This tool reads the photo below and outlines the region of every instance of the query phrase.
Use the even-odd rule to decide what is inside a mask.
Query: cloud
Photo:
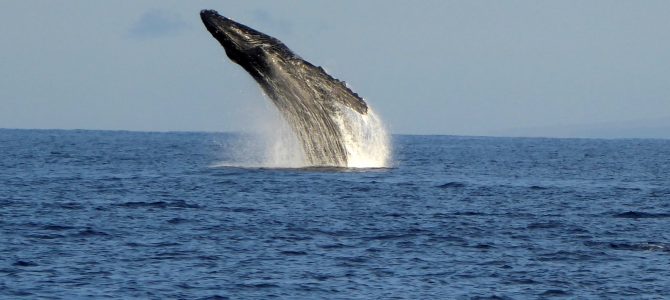
[[[173,35],[187,28],[187,23],[183,21],[180,16],[163,10],[150,10],[141,15],[139,19],[135,22],[129,30],[128,35],[133,38],[142,39],[147,39],[156,38]]]

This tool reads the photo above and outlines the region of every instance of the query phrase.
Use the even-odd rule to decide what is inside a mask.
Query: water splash
[[[232,140],[221,145],[225,153],[223,161],[216,163],[213,167],[269,168],[303,168],[309,166],[300,143],[288,123],[284,120],[275,107],[268,103],[253,108],[247,107],[243,114],[247,115],[248,122],[248,131],[238,135]]]
[[[352,168],[380,168],[389,167],[391,160],[391,151],[389,135],[381,120],[370,107],[368,113],[364,115],[358,113],[346,107],[341,107],[339,116],[335,119],[343,136],[344,145],[348,155],[347,167]]]
[[[273,168],[300,168],[311,167],[299,140],[289,124],[274,106],[266,105],[250,112],[250,133],[243,134],[229,144],[225,146],[229,159],[214,165],[214,167]],[[389,135],[381,120],[371,108],[367,114],[363,115],[349,108],[342,106],[335,120],[343,138],[343,142],[348,155],[347,168],[383,168],[390,167],[392,160],[392,154]]]
[[[279,112],[274,109],[270,118],[258,121],[261,126],[261,130],[258,135],[264,145],[263,152],[263,156],[262,166],[272,168],[300,168],[308,166],[305,154],[298,139],[288,123],[284,121]]]

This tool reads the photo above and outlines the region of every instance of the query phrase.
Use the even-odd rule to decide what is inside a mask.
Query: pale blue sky
[[[670,2],[666,1],[114,1],[0,1],[0,128],[36,128],[207,131],[245,131],[252,113],[268,102],[248,74],[228,60],[223,50],[200,23],[199,10],[209,8],[278,38],[307,60],[328,70],[330,74],[345,81],[374,107],[394,133],[421,134],[670,137]]]

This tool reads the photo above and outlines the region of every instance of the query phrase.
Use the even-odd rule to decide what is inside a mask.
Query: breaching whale
[[[200,14],[205,27],[221,45],[230,59],[239,65],[251,75],[281,113],[292,129],[301,145],[309,165],[316,166],[324,166],[347,167],[350,154],[346,148],[346,132],[348,125],[342,123],[343,113],[354,113],[364,115],[368,114],[368,107],[361,97],[347,87],[345,83],[327,74],[323,68],[315,66],[296,55],[279,40],[223,16],[213,10],[202,10]]]

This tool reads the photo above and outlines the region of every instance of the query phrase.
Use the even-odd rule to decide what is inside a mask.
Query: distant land
[[[525,137],[544,137],[567,138],[603,138],[607,139],[626,138],[670,139],[670,117],[660,119],[612,122],[608,122],[585,124],[559,125],[521,128],[515,128],[490,132],[494,136]]]
[[[533,126],[484,131],[475,133],[461,133],[457,132],[435,133],[430,133],[429,135],[479,136],[504,137],[531,137],[554,138],[591,138],[614,139],[670,139],[670,117],[665,118],[633,121],[609,122],[605,122],[585,124],[574,124],[564,125],[560,124],[547,126]],[[161,132],[218,132],[243,133],[247,131],[225,131],[190,129],[183,129],[161,130],[126,128],[122,127],[114,128],[79,128],[73,127],[49,128],[36,126],[31,128],[9,127],[0,129],[10,130],[15,129],[59,130],[90,130],[113,131]],[[424,135],[424,133],[402,132],[391,132],[391,134],[398,135]]]

